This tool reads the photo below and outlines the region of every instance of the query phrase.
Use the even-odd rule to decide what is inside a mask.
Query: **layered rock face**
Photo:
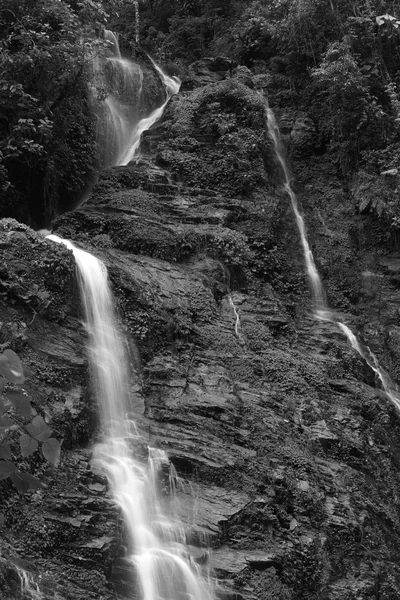
[[[394,257],[382,256],[383,248],[368,233],[374,222],[349,210],[349,197],[323,159],[307,156],[312,145],[313,127],[304,116],[286,108],[273,77],[252,77],[242,69],[201,80],[205,66],[200,64],[182,94],[172,99],[161,123],[146,134],[138,163],[105,171],[85,206],[60,218],[54,229],[102,259],[107,265],[135,376],[133,395],[138,424],[146,444],[165,450],[173,466],[171,488],[167,473],[160,473],[160,491],[166,511],[178,513],[184,524],[189,553],[195,561],[208,564],[219,581],[217,593],[220,598],[255,600],[339,600],[394,599],[399,597],[399,485],[400,419],[370,370],[348,344],[337,326],[312,319],[300,243],[288,200],[279,190],[280,176],[266,128],[264,99],[257,89],[264,88],[279,104],[277,113],[300,176],[299,196],[303,203],[318,266],[326,281],[330,304],[341,311],[341,321],[361,327],[384,364],[395,377],[396,285]],[[101,475],[90,468],[90,440],[96,427],[87,375],[71,255],[66,249],[56,249],[29,230],[19,230],[16,222],[7,222],[0,231],[7,254],[0,275],[8,342],[36,372],[29,386],[39,412],[47,406],[65,441],[61,465],[56,472],[31,463],[32,471],[43,469],[48,487],[22,501],[8,484],[5,492],[7,561],[2,564],[4,598],[19,598],[13,563],[34,558],[47,598],[56,592],[63,598],[131,598],[135,588],[125,562],[123,525]],[[33,261],[59,263],[64,269],[61,283]],[[39,288],[32,299],[22,287],[27,272]],[[382,281],[379,313],[372,281]],[[6,569],[14,572],[14,590]],[[46,296],[46,308],[36,298]],[[381,329],[366,326],[379,322]]]

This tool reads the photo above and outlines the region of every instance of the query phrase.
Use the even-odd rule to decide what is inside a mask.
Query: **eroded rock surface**
[[[86,206],[59,219],[56,232],[75,241],[106,262],[137,377],[134,390],[136,416],[146,444],[165,450],[174,469],[160,474],[160,489],[166,510],[179,515],[192,559],[209,566],[220,581],[219,597],[240,600],[338,600],[395,599],[400,594],[399,557],[400,416],[380,388],[371,370],[351,348],[337,326],[312,319],[300,245],[287,198],[279,192],[279,176],[267,137],[262,98],[241,81],[212,79],[216,82],[173,99],[161,124],[147,134],[143,147],[146,153],[137,164],[105,171]],[[38,570],[51,574],[61,596],[79,598],[128,597],[134,587],[125,558],[122,523],[102,477],[91,468],[87,442],[94,419],[84,420],[91,404],[87,395],[83,347],[84,333],[77,321],[76,293],[65,292],[61,322],[53,323],[49,314],[38,315],[27,328],[22,354],[33,365],[40,360],[56,361],[61,353],[69,376],[66,381],[51,380],[43,392],[68,443],[59,472],[48,475],[49,487],[23,503],[8,489],[10,552],[35,556]],[[331,305],[340,310],[344,321],[355,326],[364,319],[366,335],[377,317],[373,286],[378,277],[383,284],[385,322],[374,347],[394,377],[397,346],[397,257],[361,262],[359,253],[351,254],[352,244],[364,240],[362,232],[356,236],[348,212],[339,182],[331,177],[331,206],[318,204],[318,181],[298,193],[309,209],[310,235]],[[287,137],[299,146],[309,144],[313,126],[292,112],[287,118]],[[24,234],[24,244],[39,244],[34,233]],[[389,331],[388,350],[380,351],[384,331]],[[11,293],[10,276],[1,275],[0,282]],[[11,280],[18,280],[17,266],[13,266]],[[354,288],[364,290],[358,303]],[[24,290],[13,296],[22,302]],[[40,242],[46,255],[49,242]],[[333,222],[340,213],[342,226]],[[15,245],[12,261],[19,255]]]

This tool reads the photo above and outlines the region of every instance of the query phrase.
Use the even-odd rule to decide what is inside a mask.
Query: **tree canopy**
[[[396,2],[381,0],[254,0],[247,2],[240,0],[68,0],[3,0],[0,11],[0,211],[2,216],[12,216],[40,227],[51,221],[58,205],[64,210],[74,205],[92,179],[96,164],[95,123],[87,100],[92,59],[104,50],[103,26],[118,31],[124,54],[135,54],[137,36],[142,47],[160,62],[173,61],[183,73],[190,63],[205,56],[228,56],[234,63],[245,65],[256,73],[275,72],[282,90],[281,99],[293,102],[313,119],[318,133],[320,152],[325,148],[334,157],[343,176],[360,164],[376,164],[374,152],[390,147],[396,156],[400,156],[399,130],[400,108],[400,10]],[[36,200],[26,204],[26,197]]]

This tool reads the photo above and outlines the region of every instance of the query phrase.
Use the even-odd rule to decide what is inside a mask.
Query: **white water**
[[[234,302],[231,294],[229,294],[229,303],[233,310],[235,318],[235,333],[237,337],[241,337],[240,328],[240,319],[238,311]]]
[[[43,600],[43,595],[38,585],[33,578],[32,574],[20,567],[16,566],[17,571],[20,579],[21,585],[21,597],[25,600]]]
[[[268,132],[273,142],[276,155],[283,172],[284,180],[283,190],[289,195],[296,222],[300,235],[304,258],[314,306],[314,317],[320,320],[335,323],[347,338],[352,347],[367,363],[377,376],[380,381],[385,392],[393,404],[400,410],[400,396],[398,388],[391,380],[388,374],[383,370],[375,356],[368,346],[361,345],[357,338],[348,326],[336,320],[334,312],[327,306],[323,286],[308,241],[304,220],[299,210],[296,196],[291,187],[289,170],[285,157],[279,129],[273,112],[267,104],[266,108]]]
[[[168,102],[173,95],[177,94],[180,88],[180,80],[175,77],[171,78],[161,70],[161,68],[152,60],[154,66],[161,77],[166,89],[166,97],[165,102],[151,113],[149,117],[142,119],[132,131],[127,145],[125,151],[119,156],[117,164],[122,165],[128,164],[134,157],[139,147],[143,132],[149,129],[154,123],[160,119]]]
[[[104,440],[95,448],[95,461],[107,476],[115,501],[122,511],[129,536],[129,558],[136,573],[141,592],[140,600],[214,600],[213,587],[206,574],[202,574],[199,566],[192,561],[184,544],[185,532],[183,525],[178,521],[174,521],[163,514],[157,492],[157,472],[169,460],[163,451],[149,448],[148,467],[134,459],[134,447],[145,442],[139,435],[132,420],[129,391],[131,375],[124,347],[124,340],[119,332],[113,308],[113,299],[108,285],[106,268],[102,262],[88,253],[77,248],[70,242],[51,234],[47,239],[64,244],[73,251],[77,265],[86,326],[89,335],[88,349],[92,372],[93,386],[98,402]]]
[[[139,147],[142,134],[154,124],[162,115],[166,105],[171,97],[179,91],[181,81],[176,77],[169,77],[156,63],[152,62],[165,87],[166,93],[166,98],[162,105],[145,118],[139,119],[142,111],[142,93],[143,73],[141,67],[134,61],[122,58],[117,38],[113,32],[105,30],[105,38],[110,44],[109,56],[96,59],[94,66],[95,87],[106,94],[105,100],[95,102],[98,121],[97,139],[101,156],[101,166],[106,167],[118,165],[127,165],[134,157]]]
[[[323,288],[307,238],[304,220],[299,210],[297,200],[290,183],[290,173],[285,158],[279,130],[274,114],[271,109],[267,105],[267,122],[269,134],[273,141],[275,152],[283,172],[284,178],[284,189],[290,198],[292,207],[300,234],[306,267],[313,297],[316,307],[324,308],[325,302]]]

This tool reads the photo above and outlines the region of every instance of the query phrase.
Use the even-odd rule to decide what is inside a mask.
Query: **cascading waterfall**
[[[134,157],[139,147],[143,132],[149,129],[154,123],[160,119],[168,102],[173,95],[177,94],[180,88],[180,80],[175,77],[170,77],[150,58],[153,65],[160,76],[166,89],[166,98],[164,103],[158,108],[153,111],[150,116],[141,120],[133,129],[130,136],[129,141],[124,152],[119,157],[117,164],[122,165],[127,165]]]
[[[290,198],[301,240],[308,279],[310,284],[314,308],[314,317],[320,320],[335,323],[347,338],[352,347],[367,363],[377,376],[380,381],[385,392],[393,404],[400,410],[400,396],[397,387],[391,380],[388,374],[383,370],[375,356],[368,346],[362,345],[349,327],[335,318],[335,313],[327,306],[322,282],[315,264],[314,258],[308,242],[304,219],[299,210],[296,196],[292,189],[290,172],[285,158],[283,146],[277,122],[273,112],[266,101],[266,111],[268,132],[273,142],[275,152],[283,173],[284,183],[283,188]]]
[[[24,600],[43,600],[44,597],[38,585],[35,581],[31,573],[20,567],[16,566],[17,571],[20,579],[21,585],[21,595]]]
[[[129,559],[136,574],[141,593],[141,600],[214,600],[213,586],[207,573],[203,574],[199,565],[192,561],[185,545],[185,531],[182,523],[169,519],[163,512],[157,495],[156,474],[160,466],[169,461],[162,451],[149,448],[149,464],[148,468],[134,458],[133,447],[144,444],[132,420],[129,389],[130,376],[123,338],[119,331],[113,308],[113,298],[108,284],[106,267],[100,260],[55,235],[49,235],[47,239],[64,244],[72,250],[76,261],[86,326],[89,335],[88,350],[92,370],[93,386],[98,402],[104,440],[96,446],[94,454],[96,462],[106,474],[116,503],[122,511],[129,536]]]
[[[122,58],[117,37],[112,31],[105,30],[105,38],[109,43],[109,53],[107,57],[98,57],[94,62],[94,77],[93,94],[95,109],[98,119],[97,138],[101,156],[100,161],[101,167],[107,167],[119,165],[127,165],[133,158],[138,149],[143,132],[151,127],[161,116],[170,98],[180,90],[180,80],[176,77],[169,77],[156,63],[152,62],[165,87],[166,97],[164,103],[147,117],[140,119],[143,75],[142,69],[134,61]],[[104,93],[105,99],[101,100]]]

